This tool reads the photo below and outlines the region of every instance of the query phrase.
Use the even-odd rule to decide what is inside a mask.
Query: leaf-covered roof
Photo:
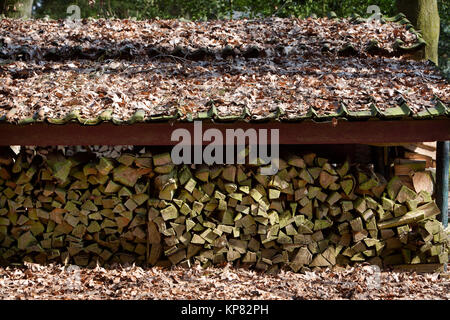
[[[182,121],[211,118],[216,121],[244,120],[249,121],[299,121],[311,117],[317,120],[341,116],[351,119],[376,117],[383,118],[425,118],[449,116],[450,86],[431,62],[411,60],[410,55],[426,44],[402,15],[379,22],[360,19],[280,19],[185,22],[174,20],[133,21],[129,20],[104,20],[60,21],[32,20],[27,21],[6,19],[0,20],[0,120],[15,123],[27,123],[35,121],[58,123],[75,120],[85,124],[95,124],[101,121],[112,121],[116,123],[176,119]]]

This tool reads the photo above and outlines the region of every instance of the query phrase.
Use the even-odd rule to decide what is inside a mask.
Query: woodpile
[[[403,144],[402,146],[405,150],[404,154],[404,158],[411,160],[418,160],[425,161],[426,168],[436,168],[436,146],[437,148],[436,142],[421,142],[423,143],[407,144]]]
[[[25,152],[13,162],[5,159],[1,169],[0,226],[1,253],[4,260],[20,259],[42,263],[56,259],[65,262],[70,261],[78,265],[96,265],[97,261],[101,264],[107,261],[125,263],[137,262],[144,263],[147,249],[147,234],[146,229],[148,192],[152,173],[150,156],[146,153],[136,156],[124,154],[115,161],[105,158],[91,160],[74,157],[65,157],[60,154],[48,154],[45,162],[39,164],[25,161]]]
[[[419,160],[396,159],[394,162],[394,173],[402,182],[405,185],[411,189],[415,190],[418,192],[425,191],[431,195],[433,195],[435,191],[435,178],[431,170],[426,170],[426,162]]]
[[[117,263],[134,263],[164,266],[179,264],[187,266],[198,263],[204,266],[229,262],[271,272],[287,267],[297,272],[319,267],[367,262],[382,266],[401,264],[444,263],[448,261],[448,235],[435,217],[440,213],[428,190],[407,187],[398,176],[387,181],[380,175],[347,162],[337,166],[313,153],[281,159],[278,174],[271,176],[261,175],[261,165],[190,166],[173,164],[169,153],[154,155],[147,153],[123,153],[116,159],[97,157],[91,153],[83,153],[68,157],[58,153],[49,153],[45,159],[37,156],[31,159],[22,151],[18,156],[0,156],[0,257],[5,261],[31,261],[42,263],[53,261],[89,266]]]
[[[403,158],[396,158],[394,161],[394,175],[399,177],[405,185],[414,190],[414,189],[418,192],[423,190],[428,192],[431,196],[435,193],[434,173],[433,175],[436,165],[436,142],[422,142],[424,143],[406,144],[401,144],[404,150]]]

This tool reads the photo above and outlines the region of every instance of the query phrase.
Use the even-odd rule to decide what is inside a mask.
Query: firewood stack
[[[437,146],[436,142],[424,142],[420,143],[402,144],[404,151],[404,159],[425,161],[426,168],[436,168],[436,150]]]
[[[367,261],[382,266],[401,264],[444,263],[448,261],[448,234],[436,218],[440,212],[427,190],[412,190],[396,176],[388,182],[383,177],[362,166],[345,164],[337,166],[314,154],[288,157],[280,160],[280,168],[276,176],[261,175],[261,165],[190,166],[173,164],[168,153],[153,156],[149,153],[123,153],[116,160],[84,153],[68,157],[58,153],[51,153],[44,159],[37,156],[30,161],[24,152],[15,157],[0,157],[0,256],[5,261],[31,261],[42,263],[54,261],[89,266],[117,263],[135,263],[165,266],[180,264],[187,266],[198,263],[204,266],[229,262],[271,272],[287,267],[297,272],[339,264],[344,265]]]
[[[84,266],[108,261],[124,263],[139,262],[144,263],[146,258],[147,242],[146,222],[147,218],[147,204],[151,173],[151,159],[147,153],[137,156],[124,154],[115,161],[105,158],[82,162],[76,157],[65,157],[60,154],[49,154],[46,161],[41,165],[24,161],[25,155],[21,154],[12,165],[3,166],[1,170],[0,225],[1,253],[4,260],[19,259],[30,260],[42,263],[56,259]]]
[[[365,261],[379,265],[411,263],[445,263],[448,259],[446,244],[447,238],[440,224],[435,218],[440,212],[430,195],[425,191],[416,192],[407,187],[395,176],[388,184],[383,177],[361,169],[351,173],[348,162],[334,168],[328,161],[313,154],[281,160],[279,172],[273,176],[261,176],[259,167],[244,166],[200,167],[193,169],[186,166],[174,168],[170,163],[170,156],[166,154],[161,156],[155,168],[166,173],[156,177],[156,185],[159,191],[150,217],[162,235],[163,252],[173,264],[181,262],[189,264],[191,257],[205,265],[236,261],[240,264],[254,266],[259,270],[275,271],[285,264],[295,271]]]
[[[394,174],[400,178],[404,184],[410,188],[419,191],[417,192],[424,190],[433,195],[434,191],[434,175],[436,164],[436,142],[422,142],[424,143],[406,144],[401,144],[404,151],[403,158],[396,158],[394,161]]]

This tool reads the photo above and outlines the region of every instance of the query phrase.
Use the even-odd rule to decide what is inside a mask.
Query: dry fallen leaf
[[[101,268],[76,268],[71,272],[61,272],[63,267],[59,265],[37,266],[33,264],[27,264],[22,267],[8,267],[0,268],[0,299],[179,299],[332,299],[449,299],[450,282],[437,273],[424,275],[408,272],[393,272],[383,271],[375,274],[372,267],[361,265],[355,267],[324,269],[302,274],[283,270],[276,274],[271,275],[241,268],[235,268],[228,265],[223,268],[213,268],[203,269],[197,266],[187,269],[179,267],[164,269],[156,267],[147,269],[135,266],[127,267],[116,266],[110,269]]]

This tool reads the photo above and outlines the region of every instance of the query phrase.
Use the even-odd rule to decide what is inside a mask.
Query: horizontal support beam
[[[283,123],[279,122],[257,123],[236,122],[230,123],[219,123],[203,122],[203,132],[210,128],[215,128],[224,133],[226,129],[279,129],[280,144],[365,144],[400,142],[450,141],[450,119],[439,120],[359,121],[344,121],[321,123],[309,121],[297,123]],[[70,123],[59,125],[41,123],[24,125],[0,124],[0,145],[38,145],[42,146],[53,145],[174,145],[178,143],[171,140],[171,134],[175,129],[182,128],[189,130],[193,139],[194,135],[194,123],[168,123],[137,123],[130,125],[115,125],[111,123],[103,123],[92,126],[84,126],[77,123]]]

